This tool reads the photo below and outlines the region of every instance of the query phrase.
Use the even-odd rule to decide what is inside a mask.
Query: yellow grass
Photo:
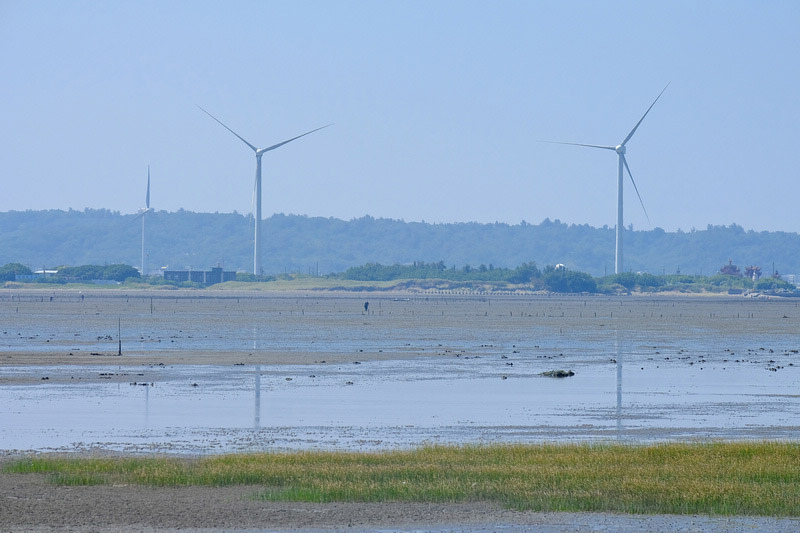
[[[160,458],[84,458],[74,459],[34,457],[7,464],[4,471],[20,473],[46,473],[58,484],[129,483],[160,486],[221,485],[241,484],[259,486],[257,497],[265,500],[371,502],[449,502],[494,501],[513,509],[552,511],[601,511],[643,513],[800,516],[800,443],[761,442],[757,443],[670,444],[647,446],[602,445],[520,445],[428,447],[415,450],[371,453],[308,452],[223,455],[196,459]]]

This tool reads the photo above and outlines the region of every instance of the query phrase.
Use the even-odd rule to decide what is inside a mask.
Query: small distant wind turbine
[[[141,275],[146,276],[145,269],[145,219],[147,214],[153,210],[150,207],[150,168],[148,164],[147,192],[146,190],[146,207],[139,210],[134,220],[137,218],[141,218],[142,222],[141,243]]]
[[[268,147],[260,149],[250,143],[203,108],[197,104],[197,107],[238,138],[255,152],[256,160],[256,172],[254,190],[254,194],[256,202],[254,246],[254,274],[258,276],[261,272],[261,206],[262,198],[261,159],[264,153],[274,150],[288,143],[332,125],[328,124]]]
[[[626,152],[626,144],[632,137],[644,119],[666,89],[670,85],[668,84],[662,90],[641,118],[620,144],[614,146],[596,145],[565,142],[543,141],[553,144],[561,144],[611,150],[615,151],[618,155],[618,201],[616,235],[615,273],[619,273],[623,271],[623,168],[624,167],[627,171],[648,221],[650,224],[650,219],[630,170],[625,156]]]

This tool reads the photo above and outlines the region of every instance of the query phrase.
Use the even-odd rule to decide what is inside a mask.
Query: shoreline
[[[22,286],[0,286],[0,298],[5,295],[31,295],[40,296],[49,291],[57,295],[68,295],[103,297],[147,297],[160,298],[193,297],[237,298],[280,297],[371,297],[375,298],[400,296],[407,297],[451,297],[542,298],[546,299],[557,298],[573,299],[578,298],[684,298],[688,299],[701,298],[744,300],[754,298],[762,300],[770,299],[791,301],[799,297],[791,295],[750,293],[737,293],[702,291],[693,292],[675,291],[631,291],[611,294],[603,293],[562,293],[516,287],[489,291],[465,288],[441,289],[414,288],[378,285],[387,282],[376,282],[374,286],[367,282],[361,282],[352,289],[342,288],[341,283],[337,286],[313,286],[291,287],[291,283],[282,283],[278,286],[263,286],[273,282],[252,282],[243,287],[239,281],[236,286],[217,285],[202,288],[149,286],[145,287],[133,287],[129,286],[107,287],[92,285],[71,286],[56,284],[21,284]]]

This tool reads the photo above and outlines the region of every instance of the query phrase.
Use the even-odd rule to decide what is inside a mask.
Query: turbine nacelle
[[[623,145],[621,144],[614,147],[615,152],[620,155],[625,155],[626,151],[626,147]]]
[[[138,220],[138,219],[143,217],[147,214],[153,211],[153,209],[149,208],[142,208],[138,210],[136,214],[132,220]]]

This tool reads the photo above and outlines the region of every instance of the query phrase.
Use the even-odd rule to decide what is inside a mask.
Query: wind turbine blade
[[[146,209],[149,210],[150,206],[150,168],[148,164],[148,179],[147,183],[146,204]]]
[[[615,147],[611,146],[596,145],[588,144],[575,143],[540,140],[539,142],[555,144],[578,146],[596,148],[602,149],[615,150]]]
[[[258,149],[222,122],[200,106],[196,104],[197,107],[212,118],[214,120],[225,128],[233,134],[248,146],[255,152],[258,152]]]
[[[629,175],[637,195],[640,201],[640,203],[646,216],[649,225],[652,226],[652,224],[650,220],[637,186],[629,168],[627,161],[624,155],[620,154],[620,156]]]
[[[320,127],[297,136],[269,147],[258,150],[257,153],[262,154],[266,152],[271,151],[297,139],[315,132],[333,125],[334,124],[327,124],[327,125]]]
[[[634,134],[639,126],[652,108],[669,85],[669,82],[662,90],[645,113],[630,132],[621,143],[622,147],[626,144]]]

